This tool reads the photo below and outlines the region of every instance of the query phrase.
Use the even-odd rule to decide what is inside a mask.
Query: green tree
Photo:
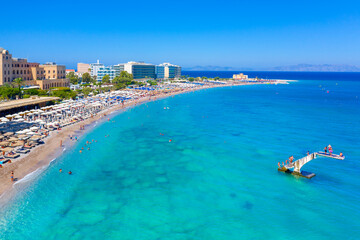
[[[215,77],[214,80],[219,80],[221,78],[219,77]]]
[[[193,82],[195,79],[196,78],[190,77],[187,79],[191,82]]]
[[[82,93],[86,96],[87,96],[91,93],[89,92],[92,92],[92,89],[89,87],[85,87],[82,89]]]
[[[102,83],[110,83],[110,76],[108,75],[104,75],[102,79]]]
[[[206,76],[204,76],[200,78],[203,80],[208,79]]]
[[[115,77],[112,81],[112,83],[115,83],[116,85],[115,89],[121,89],[125,88],[130,85],[135,84],[139,85],[139,82],[134,81],[133,79],[133,75],[128,73],[129,72],[123,71],[122,71],[119,76]]]
[[[89,73],[84,73],[82,76],[82,82],[85,83],[91,83],[93,80]]]
[[[66,76],[70,81],[70,83],[75,85],[78,84],[79,80],[79,77],[77,75],[76,76],[74,72],[69,72]]]
[[[133,79],[133,75],[127,72],[127,71],[123,71],[121,72],[119,77],[122,78],[130,78],[132,80]]]
[[[146,82],[150,84],[150,86],[153,86],[158,85],[157,82],[158,81],[153,80],[149,80]]]
[[[14,85],[18,87],[19,92],[19,96],[21,99],[21,86],[22,86],[24,81],[23,80],[22,78],[17,78],[13,80],[13,83],[16,84]]]

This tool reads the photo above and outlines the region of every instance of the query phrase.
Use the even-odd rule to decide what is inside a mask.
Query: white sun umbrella
[[[29,129],[25,129],[24,128],[23,133],[27,133],[32,131]]]
[[[1,121],[4,122],[9,122],[10,120],[6,118],[2,118]]]
[[[17,114],[14,116],[16,119],[22,118],[23,117]]]
[[[23,118],[19,118],[14,121],[21,122],[25,121],[25,119]]]
[[[27,132],[26,135],[35,135],[36,133],[31,131],[29,132]]]
[[[30,130],[35,131],[33,130],[38,130],[40,128],[35,126],[33,127],[31,127]]]
[[[24,134],[24,131],[20,130],[21,131],[17,131],[16,134]]]

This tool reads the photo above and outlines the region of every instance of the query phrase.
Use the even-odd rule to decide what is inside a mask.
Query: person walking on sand
[[[62,147],[62,140],[60,140],[60,147]]]
[[[14,182],[14,171],[11,171],[11,181]]]

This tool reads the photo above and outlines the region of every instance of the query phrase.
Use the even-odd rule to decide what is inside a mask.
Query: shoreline
[[[73,147],[77,141],[70,140],[69,135],[76,136],[80,138],[85,134],[92,129],[92,125],[106,120],[108,114],[120,114],[128,109],[148,102],[155,101],[180,94],[213,88],[238,86],[249,85],[258,85],[263,83],[247,83],[245,84],[237,84],[215,85],[192,89],[185,89],[178,91],[172,91],[168,93],[164,93],[151,97],[151,99],[147,96],[134,100],[125,103],[123,108],[120,104],[111,107],[100,112],[93,117],[76,123],[72,125],[64,127],[59,132],[59,130],[51,132],[49,137],[44,140],[44,144],[40,145],[35,148],[28,154],[22,156],[15,160],[9,165],[0,169],[0,182],[2,183],[0,186],[0,208],[4,207],[17,193],[18,191],[15,186],[25,180],[30,176],[38,172],[39,174],[35,175],[35,178],[30,178],[30,180],[25,182],[31,182],[51,165],[51,162],[60,157],[67,150]],[[11,182],[10,177],[11,170],[15,172],[15,182]],[[84,125],[84,129],[80,130],[80,125]],[[62,145],[60,147],[60,141],[62,141]]]

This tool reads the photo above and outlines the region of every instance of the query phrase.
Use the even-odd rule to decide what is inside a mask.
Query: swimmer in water
[[[90,146],[89,148],[86,150],[90,150]]]
[[[62,169],[59,169],[59,172],[62,173]]]
[[[82,150],[80,150],[79,153],[82,153]]]
[[[72,171],[69,171],[68,174],[71,175],[72,173]]]
[[[341,151],[339,155],[340,157],[344,157],[343,153]]]

